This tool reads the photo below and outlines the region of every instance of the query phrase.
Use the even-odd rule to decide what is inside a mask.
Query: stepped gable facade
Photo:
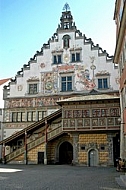
[[[63,163],[77,163],[87,165],[105,165],[114,164],[114,159],[119,153],[118,143],[120,127],[118,121],[118,117],[120,117],[118,93],[118,68],[116,64],[112,64],[113,60],[113,56],[111,56],[97,44],[95,45],[90,37],[89,39],[79,31],[76,26],[68,4],[66,3],[60,19],[60,23],[56,31],[47,43],[43,44],[42,48],[29,60],[28,64],[24,64],[22,68],[11,81],[8,85],[4,86],[4,93],[3,95],[5,104],[4,111],[4,139],[1,143],[3,146],[3,158],[8,162],[15,161],[20,162],[27,161],[35,163],[50,163],[54,162]],[[85,98],[74,100],[81,96]],[[68,103],[69,98],[75,98]],[[62,106],[61,115],[58,115]],[[95,155],[95,162],[93,159],[92,155]],[[86,98],[91,96],[91,99]],[[56,114],[56,117],[52,117]],[[91,158],[91,164],[89,161]],[[111,97],[106,97],[108,95]]]

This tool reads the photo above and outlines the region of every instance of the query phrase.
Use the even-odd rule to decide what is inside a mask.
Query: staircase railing
[[[6,163],[10,161],[24,153],[25,149],[25,147],[22,147],[14,151],[7,155],[6,156]],[[48,141],[49,141],[58,136],[63,132],[61,125],[56,128],[49,131],[48,130],[47,137]],[[28,151],[37,146],[40,145],[40,144],[45,142],[45,136],[46,135],[42,136],[27,144],[27,151]]]

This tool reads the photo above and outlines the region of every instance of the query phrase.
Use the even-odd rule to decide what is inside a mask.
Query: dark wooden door
[[[38,152],[38,164],[44,164],[44,152]]]

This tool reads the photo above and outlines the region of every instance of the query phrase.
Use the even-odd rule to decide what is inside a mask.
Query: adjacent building
[[[120,150],[120,157],[124,159],[126,158],[126,1],[124,0],[116,0],[115,7],[114,18],[116,25],[116,44],[114,58],[114,63],[118,64],[119,66],[120,82],[120,86],[119,90],[120,94],[120,98],[121,116],[120,121],[121,125],[121,129]]]
[[[99,44],[94,44],[91,38],[87,38],[76,26],[68,4],[66,3],[60,19],[60,23],[56,31],[35,55],[30,59],[28,63],[23,65],[22,69],[18,71],[15,77],[9,84],[4,87],[4,100],[5,104],[4,109],[4,133],[6,137],[1,143],[3,146],[4,161],[9,162],[15,161],[19,162],[38,163],[77,163],[87,165],[113,165],[115,158],[119,156],[120,152],[119,147],[120,125],[118,121],[120,117],[118,85],[119,80],[117,64],[113,64],[113,56],[108,55],[107,51],[102,49]]]
[[[6,78],[8,79],[1,79],[0,82],[0,141],[3,140],[4,135],[3,132],[3,110],[4,106],[3,93],[3,89],[4,85],[7,85],[10,80],[10,78]],[[2,158],[2,154],[1,147],[0,145],[0,160]]]

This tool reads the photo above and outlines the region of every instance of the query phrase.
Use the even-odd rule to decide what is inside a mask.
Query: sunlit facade
[[[120,121],[121,125],[121,129],[120,148],[120,157],[122,158],[126,158],[126,1],[124,0],[116,0],[115,5],[114,19],[116,24],[116,44],[114,58],[114,63],[119,65],[120,83],[120,97],[121,115]]]

